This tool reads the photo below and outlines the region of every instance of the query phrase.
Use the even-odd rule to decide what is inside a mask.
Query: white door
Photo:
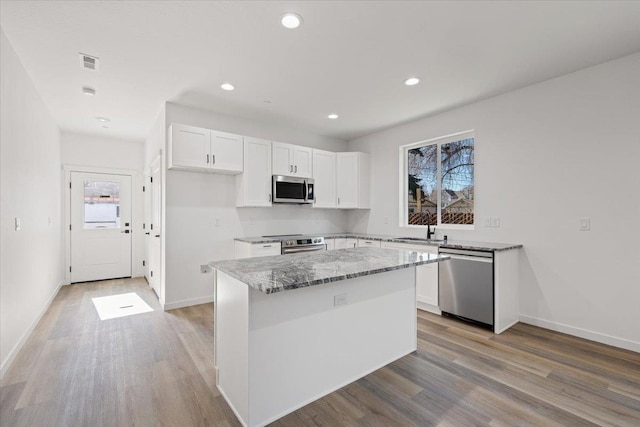
[[[71,172],[71,228],[70,232],[71,254],[70,276],[72,283],[123,277],[131,277],[131,229],[131,176],[125,175],[77,172]]]
[[[216,131],[211,131],[211,164],[214,169],[231,172],[242,172],[243,168],[243,136]]]
[[[315,182],[314,192],[316,200],[313,206],[319,208],[336,208],[337,204],[336,187],[336,153],[313,149],[313,177]]]
[[[358,154],[354,152],[355,153],[337,153],[337,186],[338,208],[358,208],[358,179],[359,175],[358,168]]]
[[[292,161],[294,168],[293,175],[306,178],[312,178],[312,149],[307,147],[297,146],[294,145],[292,148]]]
[[[288,144],[277,142],[273,142],[272,147],[272,173],[275,175],[282,175],[289,176],[293,175],[293,166],[291,162],[291,146]]]
[[[243,174],[245,174],[244,191],[244,202],[245,206],[271,206],[271,190],[272,184],[271,161],[271,142],[261,139],[244,137],[245,154],[244,161],[245,166]]]
[[[149,283],[154,290],[157,296],[162,299],[160,287],[161,261],[161,198],[162,194],[161,167],[161,159],[159,156],[152,164],[150,168],[151,214],[149,229],[149,234],[147,238],[149,242]]]

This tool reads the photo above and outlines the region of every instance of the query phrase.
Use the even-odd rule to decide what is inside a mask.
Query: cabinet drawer
[[[358,239],[358,247],[373,247],[380,248],[381,246],[381,242],[379,241],[374,240]]]
[[[266,243],[264,244],[256,244],[252,245],[251,250],[251,256],[254,257],[266,256],[275,255],[281,255],[281,243]]]

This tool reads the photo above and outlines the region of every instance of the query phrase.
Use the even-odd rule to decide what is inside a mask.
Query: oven
[[[281,254],[303,253],[306,252],[322,251],[326,250],[326,245],[323,237],[317,236],[308,236],[299,234],[297,235],[288,235],[262,236],[269,238],[278,238],[281,242]]]

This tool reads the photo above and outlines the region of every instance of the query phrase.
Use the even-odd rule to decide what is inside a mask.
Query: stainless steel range
[[[281,253],[286,254],[317,251],[321,251],[326,250],[326,245],[324,241],[324,237],[318,236],[311,236],[299,234],[295,234],[293,235],[280,235],[262,236],[269,238],[275,238],[281,240]]]

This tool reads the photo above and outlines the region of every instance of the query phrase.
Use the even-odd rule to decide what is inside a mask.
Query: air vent
[[[97,71],[98,69],[98,57],[96,57],[82,53],[79,53],[80,57],[81,66],[85,69]]]

